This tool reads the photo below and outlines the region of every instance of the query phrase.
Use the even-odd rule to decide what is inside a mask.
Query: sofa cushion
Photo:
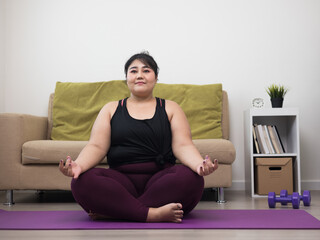
[[[65,160],[67,156],[71,156],[74,161],[87,143],[87,141],[65,141],[43,140],[36,140],[34,141],[29,141],[23,144],[22,149],[22,164],[58,164],[61,159]],[[104,159],[105,164],[107,159]]]
[[[220,84],[197,85],[183,84],[168,84],[158,83],[154,90],[154,95],[161,98],[174,101],[180,105],[187,117],[191,130],[193,139],[209,139],[222,138],[221,120],[222,108],[222,85]]]
[[[71,156],[74,161],[87,143],[87,141],[65,141],[43,140],[36,140],[34,141],[29,141],[23,144],[22,149],[22,164],[58,164],[61,159],[65,159],[67,156]],[[193,141],[195,145],[198,149],[203,157],[208,154],[212,159],[217,158],[221,164],[232,164],[235,158],[235,150],[233,144],[229,140],[221,139],[199,139]],[[101,163],[106,163],[106,157]]]
[[[129,96],[129,91],[126,85],[125,81],[111,81],[109,82],[79,83],[64,82],[57,82],[54,97],[52,114],[53,118],[53,126],[51,136],[52,140],[88,140],[95,119],[99,111],[108,102],[118,100]],[[155,88],[154,93],[155,96],[175,101],[180,105],[185,112],[191,128],[193,139],[222,138],[221,122],[222,102],[222,84],[199,85],[179,84],[164,84],[158,83]]]
[[[96,118],[99,112],[104,105],[109,102],[118,100],[129,96],[129,91],[124,81],[111,81],[109,82],[97,82],[87,83],[65,82],[57,82],[56,85],[53,106],[53,126],[51,135],[51,139],[56,140],[79,140],[85,141],[89,140],[91,129]]]

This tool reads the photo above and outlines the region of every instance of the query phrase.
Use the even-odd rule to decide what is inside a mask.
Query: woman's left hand
[[[203,161],[197,168],[197,173],[201,176],[205,176],[210,174],[215,171],[218,167],[218,160],[216,159],[215,158],[213,163],[208,155],[206,155],[205,159]]]

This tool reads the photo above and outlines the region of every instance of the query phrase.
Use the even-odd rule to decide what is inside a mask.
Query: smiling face
[[[157,80],[155,73],[149,66],[137,59],[132,62],[128,69],[127,74],[127,84],[132,96],[133,95],[139,97],[145,97],[152,96],[152,92]]]

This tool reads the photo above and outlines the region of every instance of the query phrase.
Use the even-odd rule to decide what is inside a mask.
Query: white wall
[[[256,97],[264,97],[266,107],[271,107],[265,88],[272,83],[279,83],[288,86],[290,90],[285,98],[284,107],[298,107],[300,111],[301,158],[302,187],[320,189],[320,162],[318,158],[320,111],[318,105],[320,101],[319,89],[320,83],[320,1],[314,0],[173,0],[6,0],[5,27],[0,29],[5,35],[5,59],[6,69],[4,105],[5,112],[16,112],[40,115],[47,115],[48,94],[54,91],[56,81],[105,81],[124,78],[123,65],[131,55],[142,50],[148,50],[156,59],[160,67],[159,82],[174,83],[207,84],[221,82],[229,94],[231,123],[231,139],[237,149],[237,158],[233,166],[234,188],[244,189],[244,154],[243,111],[251,106],[251,100]]]
[[[4,0],[0,0],[0,113],[3,112],[4,112],[4,105],[5,81],[5,44],[4,39],[5,39],[4,35],[5,29],[5,2]]]

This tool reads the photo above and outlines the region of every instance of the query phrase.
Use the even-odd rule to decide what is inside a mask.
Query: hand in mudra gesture
[[[76,179],[78,178],[81,173],[81,169],[79,165],[74,161],[72,160],[70,156],[68,156],[65,163],[64,164],[64,160],[60,160],[59,166],[59,170],[66,176],[75,178]]]
[[[207,154],[205,158],[202,163],[197,168],[197,173],[201,176],[205,176],[210,174],[215,171],[218,167],[218,160],[216,159],[215,158],[213,163],[208,155]]]

